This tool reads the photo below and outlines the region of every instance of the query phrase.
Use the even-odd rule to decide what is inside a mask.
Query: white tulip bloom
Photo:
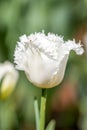
[[[12,92],[13,91],[18,79],[18,73],[15,69],[13,65],[13,64],[8,61],[4,62],[6,63],[0,63],[0,80],[1,84],[0,89],[0,98],[4,99],[8,97]]]
[[[37,86],[43,88],[50,88],[55,86],[59,84],[62,80],[63,79],[66,66],[67,61],[69,56],[70,51],[73,50],[79,55],[81,55],[84,51],[80,43],[76,44],[74,39],[73,41],[70,40],[65,42],[62,37],[54,34],[48,33],[48,35],[45,35],[43,31],[42,33],[38,33],[32,34],[28,36],[24,35],[20,37],[20,40],[17,45],[15,50],[14,57],[14,62],[16,63],[16,67],[17,69],[25,71],[26,74],[29,80],[30,81]]]

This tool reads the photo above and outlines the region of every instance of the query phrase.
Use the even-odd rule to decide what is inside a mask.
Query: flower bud
[[[12,64],[9,62],[5,62],[4,64],[0,64],[0,82],[2,80],[0,88],[0,97],[1,99],[5,99],[10,96],[14,89],[16,85],[18,78],[18,73],[14,68],[13,64]]]

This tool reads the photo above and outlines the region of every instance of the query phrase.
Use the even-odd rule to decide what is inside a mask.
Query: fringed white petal
[[[19,38],[20,40],[20,42],[28,42],[28,39],[26,35],[25,34],[23,35]]]
[[[84,53],[84,49],[83,49],[81,44],[79,43],[81,42],[77,43],[76,44],[75,40],[71,41],[72,40],[69,40],[65,43],[67,48],[70,52],[70,50],[73,50],[77,53],[75,54],[82,55]]]

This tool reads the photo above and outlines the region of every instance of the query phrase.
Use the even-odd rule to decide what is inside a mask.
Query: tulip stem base
[[[40,129],[38,130],[44,130],[45,128],[45,119],[46,105],[46,100],[47,94],[46,89],[42,89],[41,101],[40,108]]]

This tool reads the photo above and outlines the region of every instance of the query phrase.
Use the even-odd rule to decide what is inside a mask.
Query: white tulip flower
[[[18,73],[15,69],[13,65],[13,64],[8,61],[7,61],[3,63],[0,63],[0,80],[1,84],[0,89],[0,98],[2,99],[6,99],[9,95],[10,97],[10,95],[13,91],[17,82],[18,78]]]
[[[25,71],[26,74],[28,79],[35,85],[42,88],[50,88],[55,86],[59,84],[62,80],[63,79],[66,66],[69,55],[71,50],[73,50],[79,55],[81,55],[84,51],[80,43],[75,44],[75,40],[70,41],[72,40],[65,41],[64,42],[63,37],[59,36],[54,34],[48,33],[48,35],[45,35],[43,31],[42,33],[38,33],[32,34],[28,36],[24,35],[20,37],[20,40],[17,45],[15,50],[14,57],[14,62],[16,63],[16,67],[17,69]]]

